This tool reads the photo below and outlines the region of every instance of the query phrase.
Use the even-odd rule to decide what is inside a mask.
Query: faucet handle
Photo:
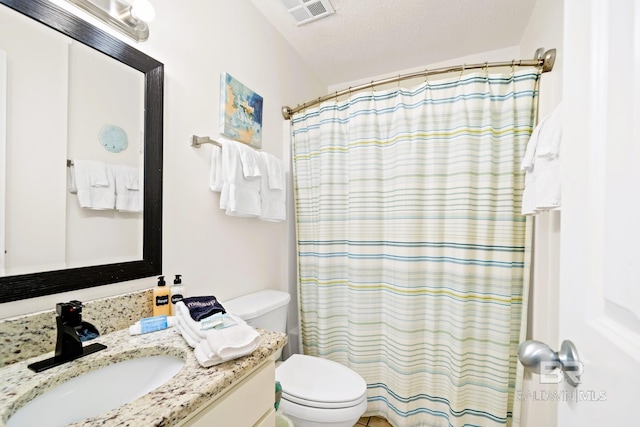
[[[83,308],[82,302],[77,300],[73,300],[65,303],[56,303],[56,310],[57,314],[65,320],[70,320],[81,321],[82,306]]]

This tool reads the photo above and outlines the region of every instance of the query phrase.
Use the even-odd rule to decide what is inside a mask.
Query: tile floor
[[[364,426],[373,427],[392,427],[385,419],[378,417],[362,417],[354,427],[360,427]]]

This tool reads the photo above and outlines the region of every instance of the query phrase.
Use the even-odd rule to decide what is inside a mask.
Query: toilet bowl
[[[359,375],[344,365],[322,358],[304,355],[294,354],[276,369],[276,380],[282,384],[282,397],[279,409],[291,419],[296,427],[318,427],[322,426],[341,427],[352,427],[364,413],[367,407],[366,392],[366,383]]]
[[[367,409],[366,383],[361,376],[346,366],[330,360],[313,356],[294,354],[276,367],[276,380],[282,385],[282,396],[278,410],[291,419],[296,427],[353,427]],[[289,293],[273,290],[264,290],[222,303],[227,311],[240,317],[252,326],[285,333],[287,308],[290,299]]]

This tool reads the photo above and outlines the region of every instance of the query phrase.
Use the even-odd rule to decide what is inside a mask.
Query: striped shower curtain
[[[294,176],[299,273],[299,300],[304,353],[338,361],[364,376],[368,389],[368,415],[384,416],[394,427],[425,426],[516,426],[518,402],[516,396],[517,345],[522,339],[523,296],[527,288],[527,220],[520,215],[523,175],[519,167],[535,118],[539,72],[532,69],[497,74],[486,71],[425,83],[416,87],[355,94],[345,101],[333,100],[297,114],[292,120]]]

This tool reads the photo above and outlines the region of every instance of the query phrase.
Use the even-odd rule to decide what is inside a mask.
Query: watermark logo
[[[544,391],[528,390],[530,391],[517,392],[516,397],[518,401],[542,401],[546,402],[550,401],[561,402],[603,402],[607,400],[607,392],[603,390],[578,390],[568,391],[564,390],[548,391]]]
[[[583,364],[578,361],[566,361],[562,363],[558,361],[544,361],[540,363],[540,384],[558,384],[562,382],[565,376],[572,385],[576,385],[582,383],[580,378],[583,372]]]

